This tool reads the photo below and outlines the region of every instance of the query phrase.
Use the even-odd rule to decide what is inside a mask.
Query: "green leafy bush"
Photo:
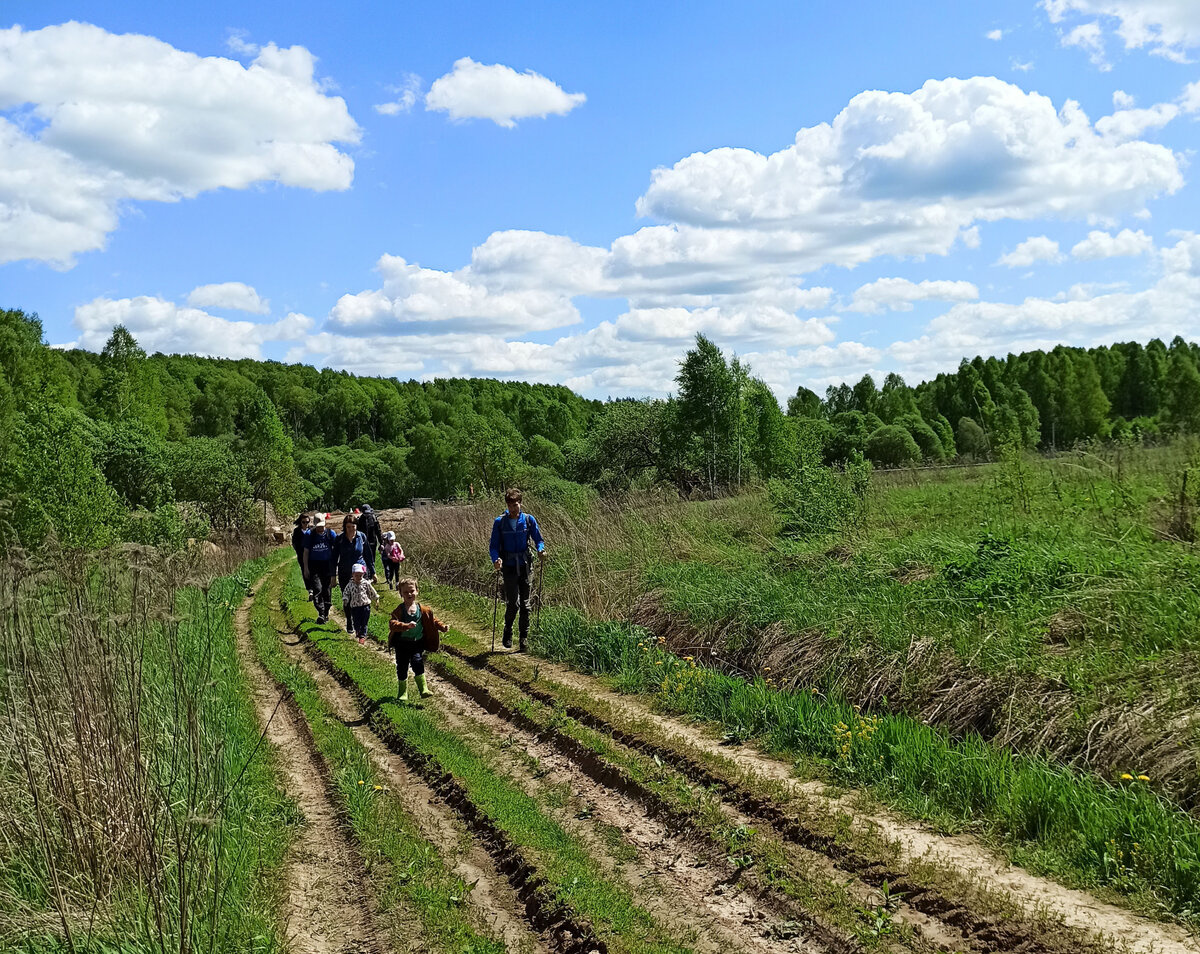
[[[896,425],[886,425],[876,429],[867,439],[864,452],[866,457],[875,463],[885,466],[901,466],[918,462],[922,459],[921,450],[911,434],[903,427]]]

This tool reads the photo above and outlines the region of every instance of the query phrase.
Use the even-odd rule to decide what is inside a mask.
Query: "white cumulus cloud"
[[[1071,251],[1073,257],[1080,260],[1092,260],[1148,254],[1154,250],[1153,239],[1140,230],[1123,229],[1115,235],[1104,231],[1096,230],[1090,232],[1086,238],[1075,245]]]
[[[253,287],[241,282],[227,282],[197,286],[188,295],[188,304],[195,308],[214,308],[238,310],[255,314],[267,314],[270,310],[269,302],[261,298]]]
[[[180,306],[174,302],[155,297],[141,296],[121,299],[98,298],[75,308],[74,322],[80,336],[72,345],[94,351],[101,350],[116,324],[124,324],[147,352],[194,354],[206,356],[261,359],[264,342],[297,340],[314,330],[315,321],[301,314],[291,313],[276,322],[265,323],[221,318],[197,308]]]
[[[1151,53],[1179,62],[1187,61],[1187,51],[1200,45],[1200,5],[1193,0],[1041,0],[1051,22],[1060,23],[1076,16],[1099,16],[1115,22],[1116,31],[1127,49],[1148,48]]]
[[[393,334],[414,334],[438,332],[496,333],[547,330],[579,322],[580,317],[569,296],[553,288],[533,287],[494,291],[468,275],[424,268],[397,256],[384,254],[376,265],[384,279],[383,288],[342,296],[329,315],[329,327],[341,332],[387,331]]]
[[[1144,109],[1123,109],[1101,118],[1095,122],[1095,130],[1111,142],[1123,142],[1136,139],[1148,130],[1160,128],[1172,121],[1179,113],[1179,107],[1170,103],[1163,103]]]
[[[986,38],[993,41],[998,41],[1002,40],[1004,33],[1003,29],[996,28],[991,30],[986,34]]]
[[[1011,268],[1022,267],[1028,267],[1040,261],[1055,263],[1062,261],[1059,243],[1044,235],[1031,237],[1020,243],[1016,248],[1000,257],[996,264],[1003,265]]]
[[[1063,218],[1108,219],[1141,209],[1150,197],[1174,192],[1183,184],[1179,158],[1167,147],[1142,141],[1116,142],[1097,133],[1077,103],[1068,100],[1059,111],[1048,98],[994,78],[930,81],[913,94],[874,92],[859,93],[832,122],[800,130],[792,146],[770,155],[730,147],[696,154],[654,172],[650,186],[638,203],[638,212],[674,223],[651,227],[614,244],[614,255],[636,257],[644,269],[700,269],[714,258],[786,261],[801,271],[824,264],[853,265],[880,255],[944,254],[976,222],[1004,219]]]
[[[426,110],[445,111],[454,120],[477,118],[491,120],[502,127],[513,128],[520,119],[566,114],[587,100],[584,93],[567,93],[555,82],[531,70],[522,73],[502,64],[485,65],[465,56],[455,62],[452,71],[434,81],[425,98]]]
[[[69,268],[77,254],[102,248],[108,233],[116,228],[121,204],[130,201],[175,201],[217,188],[243,189],[261,181],[317,190],[345,190],[352,182],[354,161],[334,144],[358,142],[360,132],[341,98],[326,95],[314,75],[314,56],[303,47],[262,46],[249,66],[227,58],[197,56],[149,36],[111,33],[90,24],[72,22],[29,32],[18,26],[0,30],[0,262],[34,258]]]
[[[1170,338],[1177,334],[1196,336],[1195,314],[1200,310],[1200,236],[1189,234],[1159,254],[1163,274],[1154,285],[1139,291],[1115,291],[1108,287],[1075,286],[1070,292],[1052,299],[1033,297],[1018,303],[982,302],[959,304],[930,322],[921,338],[893,343],[887,350],[913,376],[926,376],[954,368],[961,356],[1001,354],[1039,348],[1047,349],[1061,343],[1085,347],[1131,339],[1144,340],[1154,336]]]
[[[979,298],[978,288],[972,282],[948,280],[926,280],[918,283],[902,278],[882,278],[858,288],[854,293],[847,310],[868,314],[877,314],[885,310],[898,311],[911,311],[914,302],[931,300],[952,301],[970,301]]]
[[[1064,46],[1072,46],[1080,48],[1088,54],[1090,62],[1104,72],[1111,70],[1111,66],[1106,57],[1103,35],[1100,25],[1096,20],[1086,23],[1080,24],[1063,35],[1061,41]]]

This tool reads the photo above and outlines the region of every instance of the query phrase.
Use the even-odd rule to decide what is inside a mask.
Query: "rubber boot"
[[[414,677],[419,694],[423,699],[434,695],[428,687],[425,675],[415,675]]]
[[[406,678],[400,685],[400,690],[396,700],[399,702],[408,702],[408,683]]]

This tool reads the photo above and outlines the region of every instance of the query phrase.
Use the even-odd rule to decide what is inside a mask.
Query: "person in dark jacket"
[[[333,577],[336,567],[334,552],[338,537],[336,533],[326,528],[324,516],[319,513],[312,517],[312,528],[306,538],[302,570],[305,576],[311,581],[313,598],[318,614],[318,623],[327,623],[330,606]]]
[[[363,503],[358,521],[358,527],[365,539],[363,562],[367,569],[367,579],[374,582],[376,575],[376,554],[382,543],[381,527],[377,516],[370,505]]]
[[[345,589],[352,576],[354,565],[362,563],[366,544],[365,535],[357,529],[357,520],[353,515],[348,514],[343,518],[342,531],[338,537],[334,549],[337,571],[338,585],[342,592],[343,606],[348,631],[352,630],[350,614]]]
[[[291,538],[291,542],[296,555],[297,561],[301,569],[306,589],[308,590],[310,602],[313,598],[312,587],[308,575],[304,570],[304,558],[305,542],[309,532],[310,516],[302,513],[297,517]]]
[[[489,549],[493,564],[503,575],[503,584],[506,606],[503,640],[503,647],[511,649],[513,623],[519,612],[519,651],[526,652],[529,626],[532,558],[530,552],[531,541],[539,560],[545,557],[545,546],[536,518],[522,511],[522,492],[516,488],[510,488],[505,495],[507,511],[496,518],[493,524]]]

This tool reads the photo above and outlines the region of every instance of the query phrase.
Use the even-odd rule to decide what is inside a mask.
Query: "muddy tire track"
[[[822,783],[798,783],[785,764],[742,747],[726,747],[703,732],[679,723],[637,701],[611,693],[594,679],[539,658],[533,665],[546,676],[604,701],[623,716],[652,726],[663,735],[686,746],[736,763],[742,771],[781,784],[796,798],[826,802],[825,808],[852,815],[856,823],[871,827],[900,847],[900,864],[864,855],[826,833],[805,824],[800,814],[789,813],[773,800],[761,797],[711,772],[702,762],[668,745],[656,744],[586,709],[566,704],[548,691],[496,664],[485,650],[473,655],[446,644],[443,649],[470,665],[501,678],[535,700],[559,708],[581,724],[609,735],[614,741],[666,763],[694,782],[719,792],[724,801],[793,844],[823,856],[872,887],[900,893],[914,910],[969,940],[971,946],[990,951],[1052,952],[1107,951],[1121,948],[1147,954],[1198,954],[1200,944],[1181,927],[1155,922],[1009,866],[967,837],[947,838],[887,816],[855,810],[849,797],[833,798]],[[913,877],[908,867],[927,866],[943,869],[1014,899],[1029,910],[1046,912],[1063,926],[1051,936],[1034,921],[983,913]],[[456,629],[481,639],[474,627],[451,617]]]
[[[506,728],[522,736],[527,746],[551,747],[569,763],[574,773],[607,793],[607,799],[625,804],[625,814],[641,814],[675,831],[691,831],[689,841],[703,843],[709,863],[722,868],[722,848],[696,832],[691,816],[663,799],[658,794],[571,736],[544,726],[504,703],[485,687],[437,665],[440,676],[496,723],[496,732]],[[935,917],[905,901],[892,901],[891,915],[909,927],[932,948],[955,951],[1034,950],[1038,948],[994,947],[994,936],[973,936],[953,922]],[[739,880],[754,893],[762,907],[780,922],[803,922],[814,936],[829,950],[858,950],[858,945],[849,937],[765,885],[750,872],[728,871],[724,883]],[[880,891],[862,879],[850,867],[834,864],[828,851],[820,852],[794,841],[790,854],[794,871],[813,883],[815,874],[828,882],[841,884],[862,907],[870,909],[883,900]],[[763,820],[738,810],[724,794],[719,809],[732,825],[748,827]],[[627,744],[604,728],[615,744],[630,751],[642,751]],[[705,780],[688,779],[711,791],[719,789]],[[587,785],[576,779],[574,785]]]
[[[252,691],[259,722],[276,754],[287,794],[303,813],[304,821],[290,844],[285,861],[286,883],[283,924],[288,950],[296,954],[383,954],[385,949],[362,886],[367,881],[364,866],[346,832],[346,824],[331,793],[323,762],[317,757],[307,725],[290,697],[283,696],[254,653],[250,633],[251,593],[237,609],[234,622],[238,652]]]
[[[403,760],[389,750],[367,725],[351,695],[304,651],[301,638],[288,639],[294,632],[277,632],[287,658],[307,671],[336,716],[351,731],[389,783],[391,794],[398,798],[424,838],[452,863],[451,870],[470,887],[468,903],[476,914],[476,921],[503,942],[507,951],[550,951],[547,941],[533,932],[524,917],[524,907],[503,873],[498,870],[488,852],[464,830],[423,779],[411,772]]]
[[[522,853],[505,832],[478,809],[462,784],[439,766],[437,762],[414,747],[393,727],[348,673],[311,643],[303,633],[299,633],[300,641],[314,664],[323,670],[353,698],[359,717],[391,752],[400,757],[412,773],[424,780],[436,797],[460,819],[491,858],[495,868],[505,876],[522,907],[524,918],[536,932],[547,938],[550,949],[563,954],[607,954],[607,945],[597,937],[589,924],[556,899],[550,886],[539,874],[536,864]]]
[[[696,937],[695,949],[706,954],[729,950],[756,952],[859,951],[858,945],[828,929],[814,928],[807,913],[741,883],[741,872],[728,864],[726,858],[687,837],[680,819],[653,815],[642,801],[621,790],[626,786],[607,784],[582,767],[578,759],[561,751],[551,740],[508,719],[508,710],[493,712],[443,673],[437,691],[440,712],[461,734],[481,736],[499,753],[508,752],[509,779],[535,798],[557,785],[571,792],[568,806],[553,813],[559,823],[584,841],[597,859],[606,859],[612,849],[599,832],[599,825],[622,833],[624,843],[637,849],[636,857],[606,863],[609,872],[627,884],[651,914],[680,933]],[[517,749],[539,765],[536,774],[514,753]],[[805,931],[797,929],[801,921],[809,922]]]

